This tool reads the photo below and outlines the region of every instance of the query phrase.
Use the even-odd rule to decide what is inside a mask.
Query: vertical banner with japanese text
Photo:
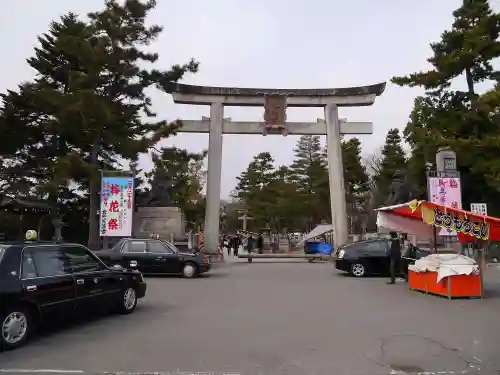
[[[461,191],[460,178],[451,178],[429,177],[429,202],[441,205],[455,208],[462,209]],[[438,235],[445,236],[457,236],[456,232],[446,228],[442,228]]]
[[[134,177],[106,177],[102,176],[101,183],[100,226],[100,237],[126,237],[132,235],[132,224],[134,208],[133,204],[134,192]]]

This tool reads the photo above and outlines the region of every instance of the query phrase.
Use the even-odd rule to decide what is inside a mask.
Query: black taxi
[[[49,320],[57,322],[60,317],[65,319],[88,313],[104,307],[109,307],[125,314],[133,313],[137,304],[137,300],[144,297],[146,292],[146,285],[141,273],[135,270],[130,270],[117,266],[109,268],[87,248],[79,244],[48,242],[22,242],[18,243],[0,243],[0,350],[12,349],[21,346],[32,331]]]
[[[195,249],[182,248],[164,240],[148,238],[121,238],[112,249],[96,251],[95,253],[102,261],[110,266],[117,264],[123,267],[134,268],[146,275],[181,275],[186,278],[194,278],[209,271],[212,267],[212,263],[210,255],[202,251]]]

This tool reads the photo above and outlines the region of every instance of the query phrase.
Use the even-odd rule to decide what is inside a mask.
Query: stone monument
[[[185,232],[185,224],[183,212],[180,208],[173,205],[172,196],[174,183],[165,168],[157,167],[154,173],[151,183],[151,189],[147,198],[138,203],[137,209],[134,216],[133,233],[135,237],[150,237],[153,233],[158,235],[163,239],[184,239],[186,235]]]
[[[401,169],[395,171],[393,175],[388,194],[384,203],[384,206],[389,206],[401,204],[409,202],[415,198],[413,195],[414,192],[411,188],[408,180],[407,171]]]

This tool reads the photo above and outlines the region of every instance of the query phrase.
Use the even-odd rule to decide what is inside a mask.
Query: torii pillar
[[[381,95],[385,89],[386,83],[357,87],[321,89],[276,89],[240,88],[184,85],[175,83],[168,86],[167,91],[172,94],[175,103],[183,104],[210,105],[210,119],[202,118],[202,120],[182,120],[183,126],[178,132],[209,133],[208,166],[205,224],[205,251],[217,252],[219,233],[222,151],[222,134],[262,134],[327,135],[328,164],[331,212],[336,248],[348,242],[348,227],[341,146],[341,134],[373,134],[373,124],[365,122],[349,122],[339,119],[338,107],[367,106],[374,104],[376,97]],[[224,106],[261,106],[265,108],[264,122],[234,122],[223,117]],[[324,107],[325,118],[311,123],[286,122],[286,107]]]

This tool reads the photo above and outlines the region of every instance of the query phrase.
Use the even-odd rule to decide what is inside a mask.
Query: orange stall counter
[[[438,273],[430,271],[422,272],[417,272],[409,269],[408,276],[409,289],[422,291],[426,293],[444,296],[449,298],[472,297],[482,297],[481,282],[481,278],[479,273],[474,273],[467,275],[453,275],[445,277],[438,282]]]

